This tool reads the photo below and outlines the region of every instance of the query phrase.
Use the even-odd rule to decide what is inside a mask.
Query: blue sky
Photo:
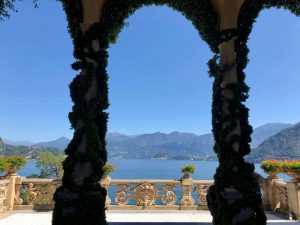
[[[200,134],[211,132],[211,112],[212,79],[208,77],[206,63],[212,55],[206,43],[202,41],[190,22],[178,13],[166,7],[150,7],[141,9],[129,18],[129,26],[120,33],[118,42],[109,49],[110,56],[108,69],[110,76],[110,113],[109,130],[129,134],[179,131]],[[40,141],[54,139],[61,136],[72,137],[72,132],[67,116],[72,106],[69,94],[68,85],[76,74],[69,66],[74,60],[72,54],[72,43],[68,34],[65,16],[59,3],[52,1],[42,1],[39,9],[34,9],[30,1],[18,4],[19,12],[12,15],[11,19],[0,23],[1,34],[0,39],[1,46],[0,75],[0,136],[6,139]],[[300,94],[298,90],[300,86],[299,49],[298,43],[300,38],[300,19],[286,11],[272,9],[263,12],[257,22],[249,40],[250,52],[250,61],[247,71],[247,82],[251,89],[247,105],[250,109],[250,122],[254,127],[271,122],[295,123],[300,121]]]

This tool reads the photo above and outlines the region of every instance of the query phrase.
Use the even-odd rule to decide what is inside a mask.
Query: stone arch
[[[180,0],[148,0],[136,1],[132,0],[124,1],[112,0],[104,2],[102,10],[97,12],[95,0],[83,0],[87,5],[79,3],[75,5],[73,0],[64,0],[63,4],[68,17],[70,33],[73,39],[76,62],[71,67],[79,72],[70,85],[71,97],[74,103],[73,110],[69,114],[69,119],[72,127],[75,131],[73,139],[65,151],[67,156],[64,162],[64,174],[61,187],[55,192],[55,206],[53,214],[53,224],[107,224],[105,217],[105,203],[106,191],[98,182],[103,174],[102,168],[107,160],[106,143],[105,139],[107,127],[108,115],[106,111],[109,105],[108,96],[108,75],[106,70],[109,44],[115,41],[124,24],[125,19],[141,7],[145,5],[161,5],[165,4],[179,11],[191,21],[199,32],[203,39],[207,41],[212,51],[218,53],[218,20],[217,14],[209,1],[189,0],[184,3]],[[86,17],[89,6],[93,17]]]
[[[296,16],[300,17],[300,4],[299,0],[283,1],[285,0],[271,0],[265,1],[253,0],[255,1],[250,0],[246,0],[242,6],[239,13],[238,22],[238,32],[239,36],[236,42],[236,50],[238,58],[237,63],[237,68],[238,72],[242,73],[246,76],[244,69],[246,69],[248,62],[248,54],[249,52],[248,43],[247,43],[255,22],[261,11],[265,9],[274,8],[284,9],[289,11]]]
[[[145,6],[157,5],[158,6],[165,5],[171,8],[180,13],[187,19],[192,22],[193,25],[198,32],[201,38],[208,44],[210,48],[214,53],[218,53],[218,39],[211,37],[218,37],[219,29],[219,20],[218,15],[212,4],[208,1],[203,1],[191,0],[187,1],[173,0],[149,0],[133,1],[135,0],[121,1],[123,2],[112,0],[114,1],[109,1],[105,4],[101,13],[100,14],[101,16],[99,20],[101,25],[103,26],[104,33],[108,34],[107,39],[111,42],[115,42],[117,38],[119,33],[124,26],[124,21],[137,10]]]
[[[271,7],[282,8],[288,10],[292,13],[299,17],[300,15],[300,4],[299,0],[292,0],[288,1],[280,0],[269,0],[265,1],[253,0],[246,0],[243,4],[240,10],[238,19],[239,41],[240,41],[242,45],[246,45],[246,43],[251,32],[256,19],[261,11],[264,9],[273,8]]]
[[[248,123],[248,109],[242,104],[247,98],[248,87],[244,82],[245,76],[243,71],[247,63],[247,56],[246,41],[242,38],[246,35],[236,28],[236,16],[242,1],[238,0],[229,1],[225,0],[219,0],[219,7],[211,5],[218,1],[198,0],[143,0],[139,1],[129,0],[124,1],[114,0],[101,1],[103,9],[97,12],[97,7],[90,3],[96,0],[82,0],[91,10],[94,16],[91,21],[83,17],[85,8],[80,3],[74,4],[74,0],[62,0],[69,20],[69,28],[74,44],[74,54],[76,61],[72,68],[80,72],[74,79],[70,86],[72,99],[74,103],[73,110],[69,115],[70,122],[75,131],[74,136],[66,151],[67,157],[64,163],[64,175],[62,185],[55,193],[55,207],[53,215],[53,224],[93,224],[106,225],[105,214],[105,201],[106,191],[98,182],[103,174],[102,168],[107,160],[105,136],[107,128],[108,115],[106,111],[109,105],[108,98],[108,75],[106,70],[108,54],[107,49],[110,43],[116,41],[127,17],[144,5],[166,5],[180,12],[190,20],[216,55],[209,63],[210,67],[210,75],[215,77],[212,115],[213,113],[213,130],[216,142],[215,150],[218,155],[220,165],[215,176],[215,185],[210,189],[209,198],[209,206],[214,218],[214,224],[266,224],[265,217],[262,207],[258,183],[254,180],[253,173],[254,169],[252,165],[245,162],[243,157],[250,152],[249,144],[250,140],[251,128]]]

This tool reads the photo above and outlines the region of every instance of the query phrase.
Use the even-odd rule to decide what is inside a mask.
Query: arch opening
[[[138,137],[130,141],[125,141],[115,145],[108,141],[108,150],[109,156],[121,148],[126,152],[126,148],[132,148],[130,157],[139,158],[156,158],[162,153],[166,153],[170,159],[189,159],[195,159],[216,158],[213,149],[213,139],[211,133],[211,120],[210,116],[212,79],[207,76],[207,68],[206,63],[209,59],[211,53],[208,47],[203,42],[199,42],[199,38],[193,27],[179,15],[168,8],[146,7],[135,13],[131,18],[129,28],[124,29],[119,37],[118,44],[109,48],[110,56],[108,70],[110,74],[110,113],[109,130],[129,134],[148,134],[139,138],[145,138],[149,148],[147,152],[143,149],[147,146],[137,146]],[[197,179],[213,179],[213,174],[209,177],[199,177],[205,174],[197,174]],[[205,144],[201,144],[200,139],[207,142],[209,148],[205,150]],[[158,137],[158,143],[151,143],[154,137]],[[174,172],[180,176],[179,168],[169,175],[173,176]],[[191,143],[182,146],[179,141]],[[156,177],[161,179],[169,177],[166,173],[164,177]],[[182,32],[187,34],[183,37],[179,37]],[[156,39],[157,33],[161,35]],[[122,157],[119,153],[116,157]],[[157,25],[162,20],[161,24]]]
[[[300,25],[300,20],[290,10],[270,8],[262,10],[257,23],[255,24],[248,43],[250,50],[249,56],[250,60],[247,70],[247,78],[250,88],[250,97],[248,103],[250,110],[250,122],[256,127],[264,125],[268,129],[275,129],[269,134],[257,143],[253,143],[252,148],[253,149],[249,159],[255,162],[259,162],[269,159],[291,159],[300,155],[297,151],[297,146],[292,143],[291,136],[287,137],[285,132],[292,134],[296,126],[292,129],[292,125],[296,125],[300,122],[298,117],[300,109],[298,103],[300,96],[297,91],[300,84],[299,76],[300,72],[297,66],[298,51],[295,47],[300,35],[299,31]]]

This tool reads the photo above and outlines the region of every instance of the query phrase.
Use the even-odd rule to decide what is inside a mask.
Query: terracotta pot
[[[279,174],[279,170],[275,171],[267,171],[269,172],[265,171],[265,174],[266,172],[269,176],[267,177],[270,179],[278,179],[277,174]]]
[[[109,185],[110,186],[111,179],[112,178],[107,175],[103,175],[100,181],[100,183],[104,188],[108,189]]]
[[[190,177],[189,173],[184,173],[183,178],[185,179],[189,179]]]
[[[19,169],[20,168],[11,167],[9,169],[8,167],[7,174],[9,176],[13,174],[17,174],[16,173]]]

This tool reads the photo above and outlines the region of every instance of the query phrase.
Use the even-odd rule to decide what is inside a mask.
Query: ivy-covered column
[[[213,131],[216,143],[215,150],[218,156],[219,164],[215,176],[215,183],[210,189],[208,195],[208,202],[209,208],[213,216],[213,221],[214,225],[262,225],[266,224],[266,218],[263,209],[259,184],[255,179],[253,174],[254,170],[254,164],[246,163],[243,157],[250,153],[250,145],[252,129],[248,122],[248,110],[243,103],[248,97],[248,86],[244,83],[245,77],[243,72],[244,66],[247,59],[240,48],[239,50],[238,37],[239,33],[236,27],[237,16],[239,7],[234,2],[234,0],[224,1],[226,11],[220,15],[221,19],[221,26],[219,50],[220,54],[215,56],[209,63],[211,75],[215,77],[213,92],[213,105],[212,109],[213,123]]]
[[[102,169],[106,162],[107,158],[105,137],[106,135],[108,115],[105,111],[108,107],[108,92],[106,66],[107,50],[103,50],[101,40],[101,31],[99,23],[96,22],[91,24],[83,23],[80,17],[82,13],[82,9],[78,6],[72,1],[66,0],[64,6],[67,13],[74,44],[74,55],[77,61],[72,65],[73,69],[79,72],[70,85],[71,98],[74,103],[72,110],[69,114],[69,119],[75,135],[65,151],[67,157],[63,163],[64,173],[62,181],[62,185],[56,192],[54,196],[55,204],[53,215],[53,225],[106,225],[105,212],[105,208],[106,190],[99,183],[103,173]]]

